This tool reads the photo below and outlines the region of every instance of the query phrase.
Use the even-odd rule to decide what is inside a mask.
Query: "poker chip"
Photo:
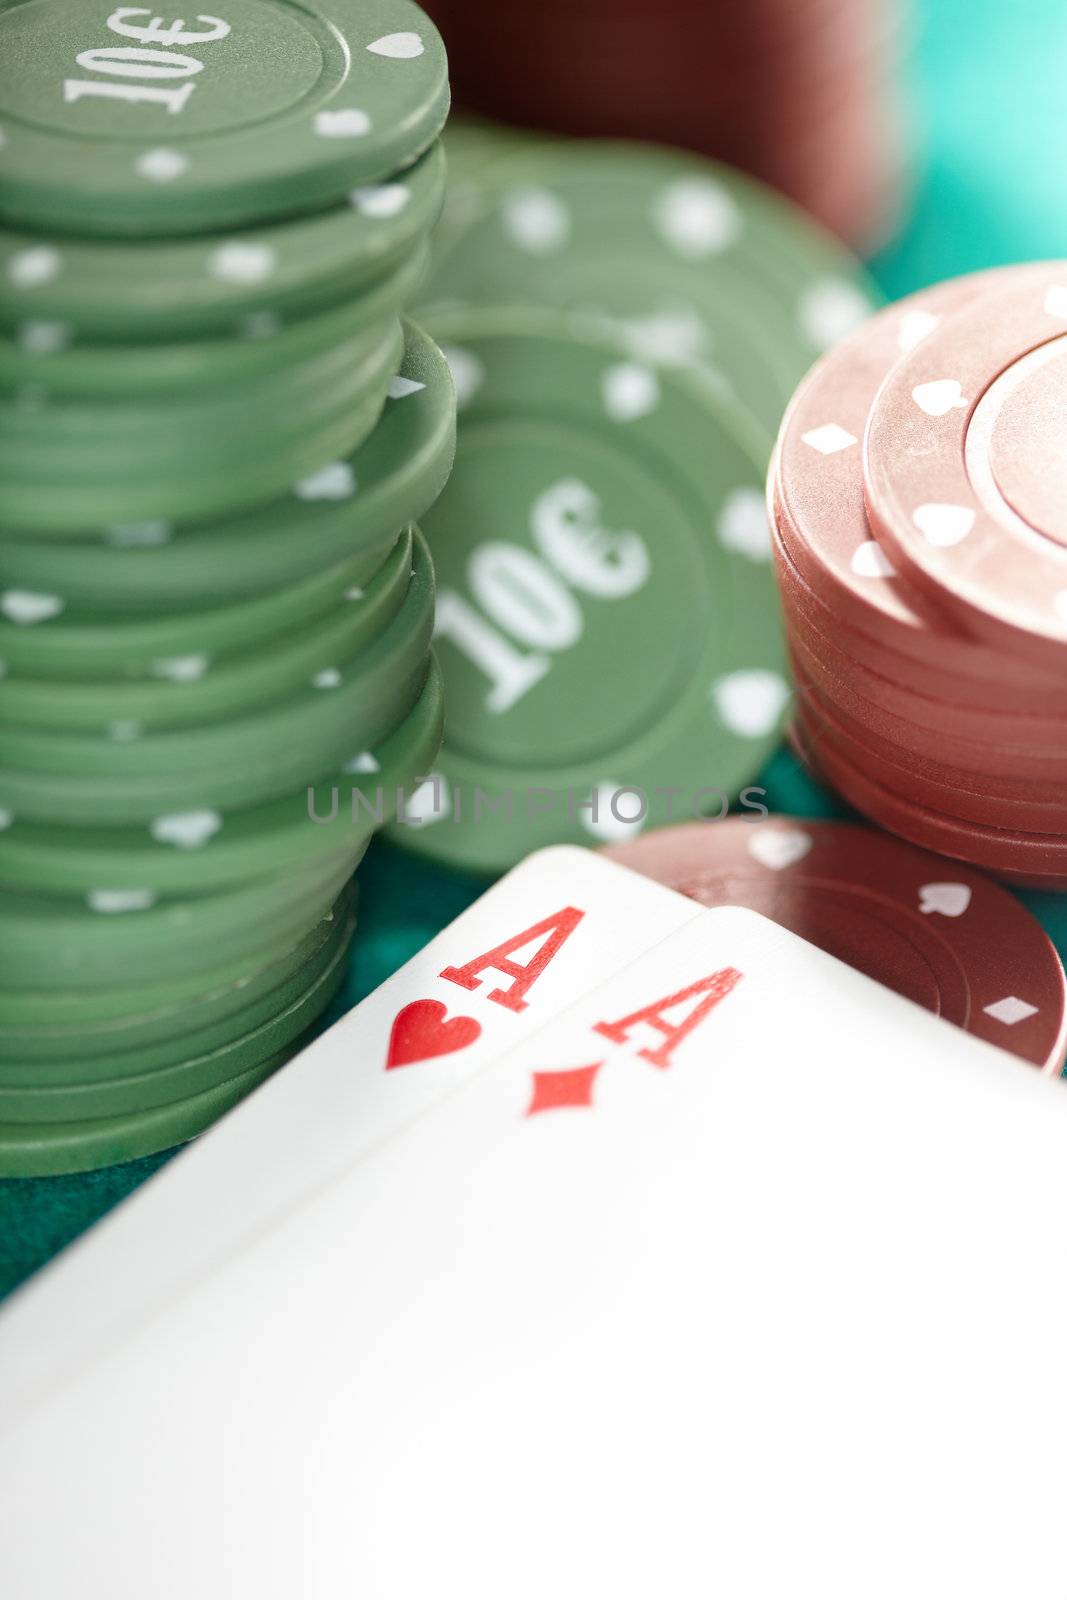
[[[244,1030],[229,1019],[257,1004],[302,970],[322,949],[340,918],[354,920],[355,888],[350,882],[321,919],[298,937],[258,957],[216,970],[207,990],[201,974],[128,989],[105,988],[41,994],[0,992],[0,1085],[31,1088],[51,1078],[71,1082],[71,1062],[77,1062],[77,1083],[113,1076],[115,1061],[148,1064],[157,1058],[167,1065],[188,1055],[183,1040],[236,1037]]]
[[[957,860],[972,863],[1019,886],[1058,891],[1067,888],[1067,844],[1062,833],[1049,835],[1002,830],[939,813],[883,787],[821,742],[813,751],[806,724],[802,718],[795,727],[798,753],[807,758],[813,754],[818,767],[845,798],[859,810],[902,838]]]
[[[382,741],[364,749],[354,737],[344,762],[326,776],[253,807],[226,809],[204,804],[159,812],[139,826],[48,825],[14,815],[0,835],[0,887],[41,894],[91,896],[97,885],[106,884],[114,891],[191,896],[250,882],[272,871],[308,871],[361,851],[400,793],[410,792],[436,755],[442,739],[443,701],[439,671],[433,666],[409,714]]]
[[[455,446],[455,398],[447,363],[431,339],[402,317],[423,278],[444,192],[445,156],[437,138],[449,101],[444,52],[435,28],[409,0],[337,0],[317,9],[280,0],[237,0],[237,13],[172,21],[120,10],[95,20],[70,0],[44,0],[30,8],[0,4],[0,39],[17,69],[0,97],[4,173],[0,240],[0,1177],[70,1171],[142,1155],[193,1136],[300,1048],[341,983],[353,927],[351,880],[371,839],[432,769],[443,735],[442,681],[431,652],[434,593],[431,557],[415,526],[447,479]]]
[[[978,873],[871,829],[844,823],[773,817],[758,820],[738,817],[703,823],[683,824],[607,849],[612,859],[707,906],[740,905],[755,910],[950,1022],[1049,1073],[1059,1073],[1067,1048],[1067,983],[1059,956],[1038,923],[1013,895]]]
[[[393,541],[378,542],[418,519],[444,486],[454,453],[455,415],[450,374],[437,346],[413,324],[407,323],[403,359],[377,426],[352,455],[329,462],[292,485],[280,500],[227,522],[181,526],[160,520],[73,531],[61,541],[0,532],[0,561],[8,585],[22,591],[43,592],[61,571],[64,603],[123,614],[161,611],[264,592],[364,552],[384,560]]]
[[[774,557],[797,692],[794,742],[803,760],[856,808],[906,839],[1026,885],[1054,889],[1064,884],[1067,864],[1067,629],[1055,619],[1057,584],[1067,573],[1067,547],[1055,532],[1055,378],[1067,293],[1063,265],[1045,263],[983,272],[926,290],[882,312],[829,353],[802,382],[782,421],[768,486]]]
[[[156,520],[194,520],[240,511],[270,500],[333,457],[354,451],[375,426],[402,356],[403,340],[399,320],[393,319],[354,365],[350,350],[332,351],[314,371],[307,367],[291,389],[274,393],[257,383],[254,401],[241,384],[220,399],[191,401],[180,408],[119,402],[86,407],[64,402],[22,409],[17,402],[0,403],[0,470],[8,486],[5,511],[10,527],[65,532],[85,526]],[[197,473],[189,474],[188,460],[197,460]]]
[[[307,1034],[240,1075],[176,1103],[122,1116],[61,1123],[0,1124],[0,1172],[6,1177],[38,1177],[89,1170],[129,1161],[176,1146],[196,1137],[290,1059],[306,1040]],[[330,999],[328,991],[322,996],[324,1006]]]
[[[417,564],[406,599],[392,622],[368,648],[318,674],[301,693],[244,718],[120,739],[49,730],[10,728],[5,732],[0,801],[8,817],[96,826],[149,821],[159,814],[203,808],[227,810],[260,805],[324,778],[355,751],[374,748],[413,707],[426,682],[433,607],[432,577],[427,564]]]
[[[370,290],[414,255],[438,218],[445,192],[444,149],[436,142],[417,162],[377,183],[355,187],[334,207],[263,226],[236,228],[230,232],[165,239],[61,237],[0,227],[0,322],[15,338],[27,325],[52,324],[67,329],[76,349],[85,341],[105,353],[111,344],[227,336],[276,347],[279,334],[332,307],[357,308]],[[145,362],[149,382],[155,371]]]
[[[87,13],[80,0],[42,0],[31,8],[8,4],[0,12],[0,49],[19,69],[9,75],[2,102],[5,128],[3,218],[13,224],[84,235],[184,235],[217,227],[232,228],[326,208],[357,186],[374,183],[406,166],[434,141],[449,109],[446,61],[441,39],[425,14],[407,0],[338,0],[298,7],[281,0],[234,0],[227,15],[168,22],[135,12]]]
[[[0,1132],[15,1136],[22,1123],[73,1123],[126,1115],[181,1102],[252,1070],[303,1034],[316,1015],[328,1004],[342,978],[355,918],[350,914],[333,916],[324,941],[304,965],[261,998],[213,1028],[185,1034],[170,1046],[140,1047],[131,1058],[104,1057],[103,1069],[109,1076],[71,1083],[53,1078],[38,1061],[32,1064],[33,1082],[28,1086],[8,1084],[6,1067],[0,1067]]]
[[[602,318],[626,341],[637,359],[691,368],[734,397],[772,434],[789,394],[814,357],[868,314],[877,297],[853,260],[768,192],[729,168],[669,151],[607,142],[594,145],[511,139],[467,176],[464,217],[446,216],[422,298],[430,322],[438,304],[540,304]]]
[[[643,0],[549,0],[514,11],[504,29],[490,0],[427,0],[447,42],[458,101],[484,116],[598,141],[623,135],[708,153],[758,176],[837,234],[868,252],[884,239],[898,202],[902,149],[895,64],[900,9],[870,0],[747,0],[744,5],[708,5],[705,0],[672,0],[653,8]],[[479,156],[476,139],[466,139],[471,157]]]
[[[447,716],[442,758],[395,834],[411,850],[473,870],[498,871],[541,844],[619,837],[669,816],[670,793],[707,812],[751,781],[779,733],[787,692],[761,492],[761,445],[739,416],[686,371],[645,366],[605,332],[556,313],[471,310],[441,313],[432,324],[451,362],[460,399],[459,441],[453,477],[425,521],[437,575],[436,649],[445,681]]]
[[[935,593],[970,629],[1010,655],[1022,655],[1054,671],[1067,657],[1067,537],[1060,429],[1067,388],[1067,263],[1054,263],[1041,270],[1026,269],[930,334],[888,374],[870,414],[864,445],[864,478],[868,511],[875,533],[917,586]]]

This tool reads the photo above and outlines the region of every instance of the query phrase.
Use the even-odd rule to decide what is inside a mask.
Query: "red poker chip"
[[[795,633],[788,640],[795,678],[803,685],[813,684],[832,705],[842,707],[852,719],[878,735],[899,750],[981,776],[989,775],[1009,778],[1016,782],[1032,781],[1055,790],[1067,782],[1067,748],[1036,750],[979,741],[903,717],[860,692],[854,671],[836,672]]]
[[[741,905],[761,913],[850,965],[974,1035],[1011,1052],[1051,1073],[1061,1068],[1067,1043],[1067,986],[1059,956],[1038,923],[1010,893],[980,874],[876,831],[854,824],[773,817],[760,820],[735,818],[670,826],[604,851],[612,859],[707,906]]]
[[[1046,889],[1067,888],[1067,839],[1063,835],[1014,832],[973,824],[920,805],[890,791],[846,759],[806,724],[802,710],[795,721],[798,754],[852,805],[885,828],[918,845],[957,860],[971,863],[996,874],[1011,873],[1015,882]]]
[[[773,500],[781,538],[800,574],[831,610],[854,627],[928,667],[947,669],[983,682],[998,678],[996,656],[979,642],[968,638],[937,603],[901,580],[886,551],[875,540],[866,516],[861,455],[868,414],[881,384],[907,350],[921,345],[941,324],[999,281],[1000,273],[983,273],[928,290],[888,307],[839,344],[811,370],[791,402],[780,428],[773,477]]]
[[[827,706],[804,694],[798,698],[805,728],[813,748],[825,742],[845,759],[880,785],[906,799],[965,822],[1012,832],[1020,828],[1027,832],[1067,836],[1067,785],[1061,797],[1048,800],[1037,799],[1027,793],[1009,798],[987,792],[983,780],[970,773],[946,782],[881,754],[862,736],[849,732]]]
[[[1011,662],[996,677],[984,681],[955,674],[945,662],[934,669],[860,631],[832,610],[804,580],[785,544],[779,527],[772,524],[772,546],[779,586],[784,598],[792,601],[821,635],[835,637],[842,653],[894,684],[928,696],[935,687],[943,700],[984,710],[1017,712],[1021,704],[1037,715],[1067,717],[1067,679],[1056,681],[1042,673],[1030,673],[1024,665]]]
[[[933,690],[939,686],[932,677],[923,694],[902,686],[860,664],[820,631],[783,585],[782,604],[791,636],[798,638],[819,659],[829,672],[846,677],[858,694],[900,717],[1005,751],[1019,750],[1037,754],[1067,752],[1067,716],[1053,717],[1030,716],[1018,709],[1012,712],[985,707],[980,708],[934,697]]]
[[[863,457],[867,513],[880,546],[917,587],[950,608],[960,625],[1001,650],[1062,673],[1067,657],[1067,463],[1062,446],[1062,420],[1067,404],[1067,261],[1006,271],[1004,283],[936,327],[891,369],[868,418]]]
[[[828,717],[851,740],[860,744],[879,758],[912,772],[936,785],[968,792],[980,789],[982,793],[1009,803],[1032,802],[1051,809],[1064,802],[1065,784],[1047,780],[964,770],[904,749],[896,743],[882,737],[826,697],[813,682],[798,675],[795,699],[811,708],[816,724]],[[1036,828],[1038,832],[1055,830]]]

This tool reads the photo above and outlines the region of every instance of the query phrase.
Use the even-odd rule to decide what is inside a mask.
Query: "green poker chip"
[[[132,719],[152,725],[152,698],[184,689],[196,704],[198,690],[209,689],[220,663],[238,667],[248,652],[277,647],[305,625],[324,621],[341,606],[355,617],[363,616],[368,578],[363,557],[357,556],[290,586],[231,605],[146,619],[119,620],[68,607],[62,595],[0,589],[0,655],[10,676],[0,679],[0,718],[106,730],[116,721]],[[408,579],[411,562],[411,533],[402,536],[384,568],[369,581],[375,598]],[[101,682],[113,679],[152,679],[149,685]],[[28,683],[19,678],[75,681]],[[352,648],[360,644],[361,632],[352,635]],[[64,715],[78,720],[64,724]],[[27,715],[17,714],[22,702]]]
[[[417,538],[411,582],[403,604],[387,627],[367,648],[319,673],[302,693],[245,718],[130,738],[102,737],[27,728],[6,729],[0,781],[0,805],[8,817],[77,825],[110,826],[150,821],[161,814],[207,808],[226,811],[261,805],[324,779],[355,751],[372,748],[410,712],[425,684],[433,613],[433,574],[423,543]]]
[[[424,520],[438,578],[436,650],[444,674],[447,712],[444,748],[433,779],[408,807],[396,839],[432,858],[473,870],[499,871],[536,848],[556,842],[604,842],[693,811],[717,811],[753,779],[778,738],[788,692],[762,485],[763,443],[691,373],[641,364],[617,342],[558,313],[471,311],[439,316],[433,327],[453,365],[460,401],[459,449],[450,484]]]
[[[309,364],[288,392],[264,395],[265,385],[256,384],[254,402],[245,393],[182,408],[155,408],[144,418],[132,404],[81,408],[53,404],[24,410],[15,402],[0,403],[0,473],[5,481],[4,512],[10,527],[65,533],[96,526],[156,521],[207,520],[268,502],[333,459],[353,452],[374,429],[402,355],[404,336],[396,320],[364,361],[353,366],[347,352],[335,352],[312,372]]]
[[[0,1177],[46,1176],[91,1170],[124,1162],[174,1147],[197,1136],[287,1062],[310,1040],[310,1033],[239,1076],[176,1103],[125,1116],[72,1123],[0,1124]],[[339,987],[343,973],[339,973],[335,987]],[[323,999],[324,1006],[330,1002],[328,993]]]
[[[458,203],[450,201],[422,298],[423,308],[454,304],[527,304],[552,306],[607,320],[625,340],[637,359],[691,367],[721,386],[724,381],[768,433],[767,453],[786,401],[815,356],[870,313],[878,295],[848,252],[759,184],[725,167],[694,157],[641,145],[510,140],[497,155],[468,170]]]
[[[441,490],[451,468],[455,445],[455,413],[451,377],[442,355],[427,335],[410,323],[405,326],[405,349],[377,427],[352,455],[324,463],[268,506],[228,522],[181,528],[160,520],[116,526],[64,541],[0,534],[0,567],[7,587],[47,594],[60,579],[66,603],[120,614],[145,609],[154,612],[207,602],[211,604],[275,588],[360,552],[385,558],[398,530],[419,518]]]
[[[132,986],[158,982],[161,971],[174,980],[197,974],[209,980],[219,967],[245,961],[252,967],[279,946],[294,942],[325,915],[362,856],[359,849],[339,862],[336,858],[304,873],[278,875],[229,891],[188,899],[161,899],[145,891],[124,891],[102,886],[81,902],[6,892],[0,905],[0,990],[37,993],[113,987],[117,972]]]
[[[299,628],[279,633],[280,642],[231,659],[192,654],[159,657],[156,673],[141,681],[45,681],[9,675],[0,679],[0,720],[10,725],[92,733],[118,739],[138,738],[147,731],[164,731],[240,717],[301,691],[336,662],[369,645],[391,620],[402,603],[410,574],[410,539],[405,535],[363,588],[355,577],[334,609]],[[350,563],[358,575],[362,563]]]
[[[188,1033],[170,1044],[133,1052],[131,1058],[103,1058],[110,1076],[83,1080],[78,1062],[61,1067],[62,1077],[43,1070],[41,1062],[29,1064],[36,1080],[27,1085],[9,1083],[9,1070],[0,1066],[0,1128],[11,1132],[11,1124],[93,1121],[175,1104],[247,1072],[277,1054],[305,1032],[334,996],[344,973],[344,963],[354,927],[352,913],[334,918],[325,941],[304,965],[275,988],[214,1028]]]
[[[357,306],[413,256],[438,217],[446,187],[443,148],[437,142],[416,164],[377,183],[353,188],[336,207],[265,227],[172,239],[109,240],[65,237],[0,228],[0,323],[24,342],[42,325],[57,331],[53,337],[106,344],[224,336],[276,343],[279,332],[295,318],[306,319],[346,300]]]
[[[427,249],[420,243],[401,263],[343,303],[293,321],[254,319],[228,336],[153,343],[34,343],[32,322],[0,341],[0,389],[14,396],[16,422],[25,430],[34,426],[44,407],[60,406],[73,425],[110,428],[110,410],[97,414],[95,406],[135,402],[125,426],[141,431],[166,419],[172,428],[182,426],[182,412],[192,401],[194,419],[204,411],[213,418],[232,395],[243,405],[254,400],[263,410],[307,389],[319,389],[331,369],[344,362],[357,364],[372,353],[425,276]],[[19,395],[29,395],[31,403],[19,408]]]
[[[13,817],[0,832],[0,886],[16,890],[94,898],[99,887],[147,896],[208,894],[276,872],[306,871],[362,853],[373,831],[391,819],[407,796],[431,769],[442,743],[443,695],[438,668],[432,666],[411,713],[370,750],[352,745],[327,779],[303,787],[267,804],[236,812],[204,807],[159,813],[141,828],[49,827]]]
[[[226,14],[170,21],[136,9],[87,4],[85,0],[5,0],[0,9],[0,52],[8,66],[0,99],[0,117],[5,133],[2,215],[8,222],[72,235],[183,235],[298,215],[336,204],[354,187],[376,182],[407,165],[427,149],[444,124],[449,101],[444,47],[430,20],[409,0],[227,0]]]
[[[178,978],[169,976],[131,988],[94,987],[72,990],[0,992],[0,1080],[14,1087],[36,1085],[41,1070],[65,1070],[65,1063],[76,1060],[81,1081],[110,1076],[109,1060],[162,1045],[173,1051],[173,1060],[181,1059],[180,1039],[221,1023],[280,986],[313,958],[328,938],[335,919],[355,903],[355,884],[347,883],[334,904],[310,926],[249,958]]]

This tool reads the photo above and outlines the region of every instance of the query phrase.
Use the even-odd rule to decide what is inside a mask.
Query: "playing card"
[[[535,853],[507,875],[392,977],[94,1230],[90,1247],[76,1246],[25,1292],[0,1321],[0,1418],[26,1404],[61,1371],[81,1365],[139,1317],[335,1177],[459,1083],[644,949],[700,913],[697,905],[586,850],[561,846]]]
[[[382,1142],[335,1184],[169,1307],[5,1437],[0,1466],[5,1565],[18,1600],[52,1600],[76,1578],[82,1592],[182,1600],[208,1583],[231,1600],[364,1595],[370,1600],[631,1597],[848,1600],[1059,1599],[1065,1587],[1059,1466],[1067,1417],[1067,1383],[1053,1348],[1066,1300],[1056,1263],[1067,1190],[1067,1096],[1056,1086],[746,910],[707,911]]]

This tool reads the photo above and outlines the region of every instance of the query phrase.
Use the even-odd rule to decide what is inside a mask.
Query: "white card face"
[[[83,1593],[184,1600],[210,1586],[229,1600],[574,1597],[878,1600],[1063,1600],[1062,1462],[1067,1386],[1057,1342],[1067,1304],[1058,1265],[1067,1195],[1067,1094],[1018,1063],[948,1027],[752,912],[707,911],[365,1156],[340,1182],[177,1302],[6,1436],[0,1455],[4,1564],[18,1600],[53,1600],[76,1573]]]
[[[111,1338],[241,1247],[242,1243],[345,1172],[349,1166],[464,1080],[649,946],[700,914],[696,904],[587,850],[563,846],[535,853],[512,871],[394,975],[74,1247],[0,1315],[0,1421],[28,1403],[62,1372],[75,1370],[106,1348]]]

